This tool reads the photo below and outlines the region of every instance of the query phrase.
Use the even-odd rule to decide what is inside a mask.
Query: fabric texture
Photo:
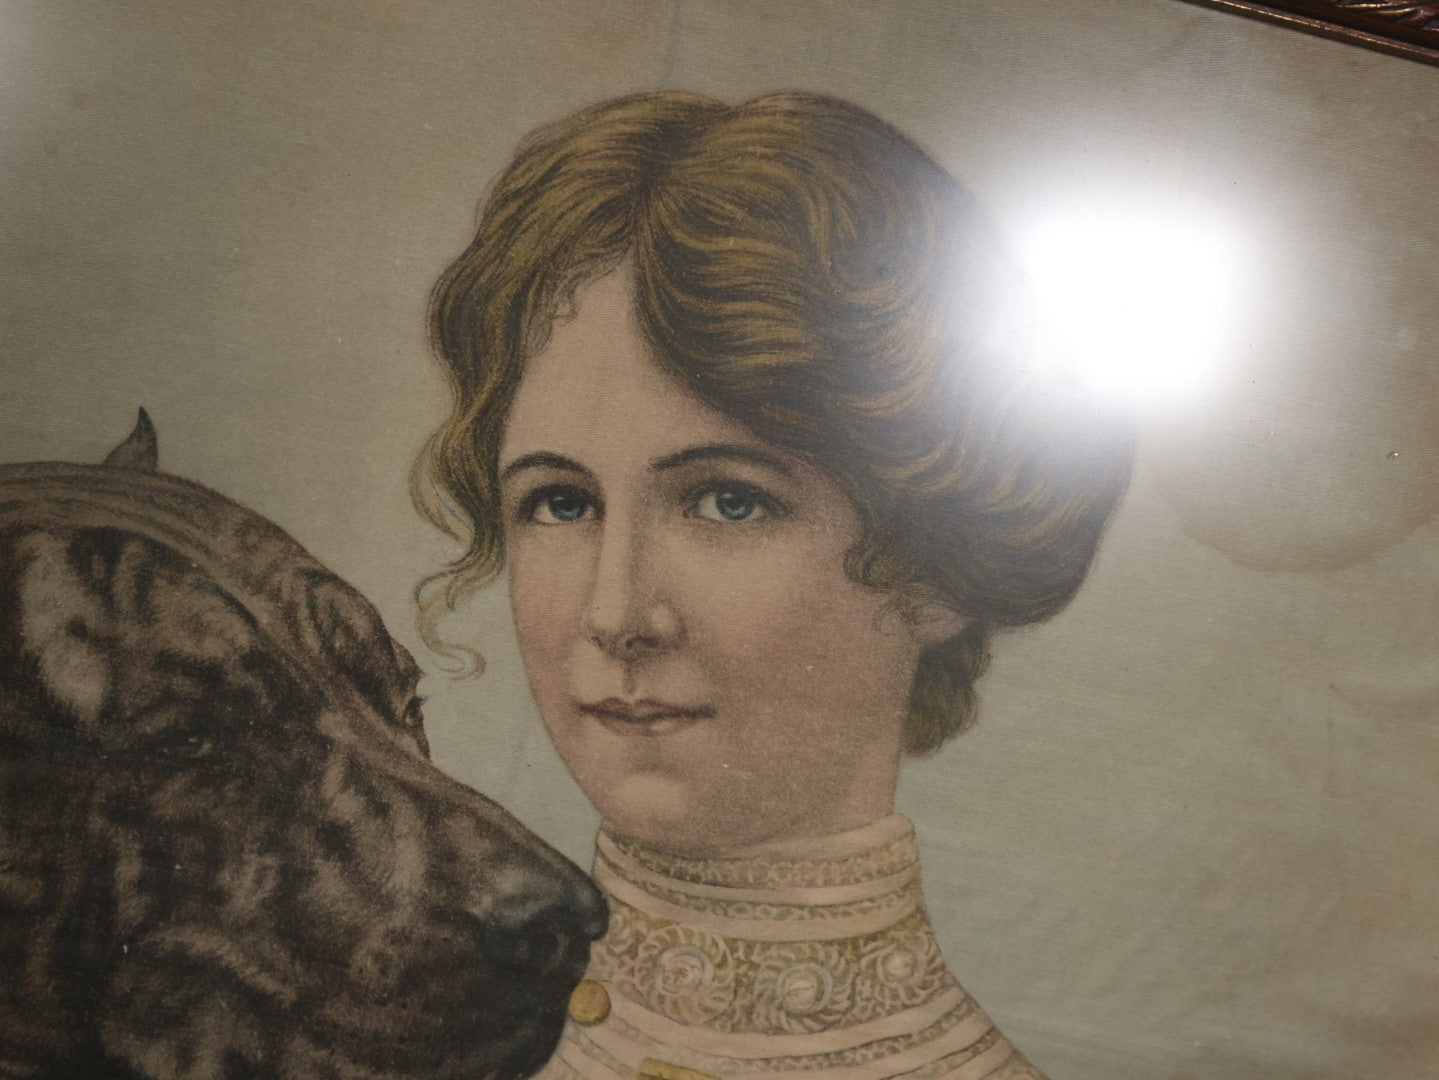
[[[541,1076],[549,1080],[630,1078],[676,1066],[719,1077],[815,1076],[828,1078],[929,1077],[1002,1080],[1039,1077],[949,972],[925,914],[915,836],[909,820],[897,813],[861,829],[814,841],[776,846],[743,858],[696,858],[661,854],[600,833],[593,872],[608,896],[612,913],[609,933],[594,949],[586,978],[605,988],[608,1015],[569,1020],[556,1055]]]

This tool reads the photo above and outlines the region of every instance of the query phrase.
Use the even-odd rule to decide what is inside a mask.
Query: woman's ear
[[[919,589],[908,599],[904,607],[906,625],[915,642],[922,648],[942,643],[960,634],[972,620],[957,611],[934,591],[929,589]]]

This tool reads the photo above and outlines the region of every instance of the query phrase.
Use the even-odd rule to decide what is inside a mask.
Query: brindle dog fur
[[[607,918],[602,900],[586,876],[490,802],[431,765],[415,690],[420,670],[365,600],[272,523],[200,485],[154,472],[154,434],[143,414],[139,427],[102,467],[39,463],[0,467],[0,1077],[119,1077],[152,1080],[269,1077],[314,1080],[435,1080],[525,1076],[542,1065],[558,1038],[566,998]]]

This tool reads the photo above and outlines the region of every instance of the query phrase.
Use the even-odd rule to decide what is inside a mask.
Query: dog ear
[[[112,693],[125,676],[135,676],[141,670],[122,648],[125,639],[141,640],[156,633],[154,592],[157,570],[164,560],[179,564],[179,557],[144,537],[112,526],[62,532],[37,529],[21,536],[12,547],[14,558],[6,568],[5,590],[13,601],[7,623],[15,655],[15,673],[31,672],[38,681],[35,691],[44,694],[81,730],[100,731]]]
[[[297,612],[302,638],[317,656],[327,657],[344,681],[355,687],[378,712],[418,728],[419,718],[408,715],[406,703],[411,701],[419,671],[406,650],[391,638],[375,608],[360,594],[334,575],[322,571],[305,574],[305,605]]]
[[[13,592],[13,645],[18,649],[11,670],[17,676],[32,668],[42,690],[83,729],[93,729],[97,725],[114,676],[108,652],[91,630],[106,621],[100,600],[93,588],[88,588],[70,558],[70,537],[37,530],[21,537],[13,547],[14,560],[9,569],[15,577],[7,584]],[[22,654],[28,659],[24,665],[18,662]]]
[[[146,410],[140,407],[136,424],[129,436],[112,450],[102,462],[105,467],[129,469],[154,473],[158,468],[158,442],[155,430]]]

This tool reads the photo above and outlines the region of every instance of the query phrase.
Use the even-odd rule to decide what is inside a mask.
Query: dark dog
[[[490,802],[442,774],[428,762],[412,657],[388,636],[374,608],[271,523],[200,485],[153,472],[153,435],[145,418],[104,468],[42,463],[0,467],[0,1077],[444,1079],[523,1076],[541,1066],[558,1038],[565,1001],[605,923],[604,903],[584,875]]]

